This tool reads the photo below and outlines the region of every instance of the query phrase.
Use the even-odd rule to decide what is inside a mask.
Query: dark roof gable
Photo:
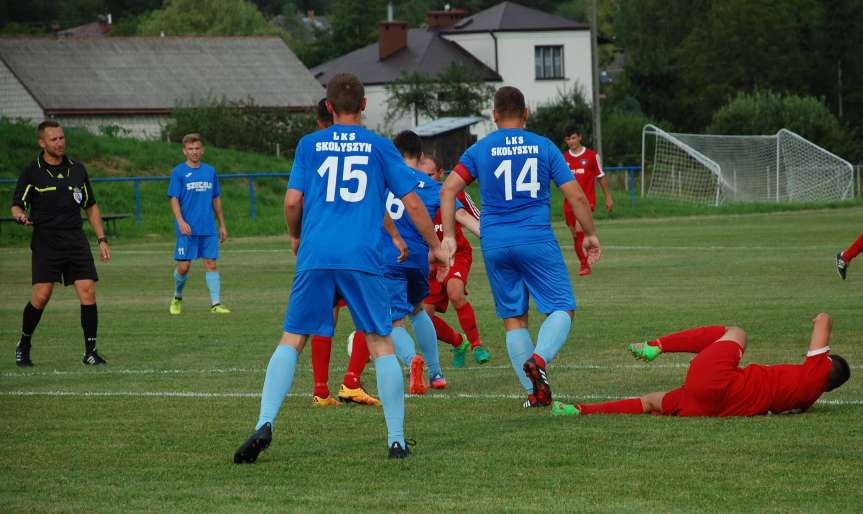
[[[509,1],[505,1],[461,20],[451,27],[441,30],[445,34],[488,32],[524,31],[575,30],[589,30],[589,25],[570,20]]]

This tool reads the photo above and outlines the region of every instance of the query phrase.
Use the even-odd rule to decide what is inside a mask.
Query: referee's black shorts
[[[32,283],[62,282],[67,286],[72,284],[77,280],[83,280],[88,279],[97,281],[98,277],[88,239],[81,229],[60,230],[42,229],[36,228],[33,233],[31,243]]]

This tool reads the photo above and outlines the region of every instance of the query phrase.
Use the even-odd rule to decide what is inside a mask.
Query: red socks
[[[577,231],[574,240],[574,246],[575,250],[580,262],[580,266],[583,268],[589,267],[587,255],[583,249],[584,235],[584,231]]]
[[[628,398],[621,400],[597,403],[579,404],[577,406],[582,415],[595,414],[642,414],[645,412],[640,398]]]
[[[863,234],[861,234],[842,254],[844,260],[849,264],[863,249]]]
[[[332,337],[327,337],[314,335],[311,340],[311,354],[314,382],[314,395],[323,398],[328,397],[330,393],[328,386],[328,375],[332,345]]]
[[[706,326],[694,328],[662,336],[655,341],[647,343],[654,346],[659,346],[662,351],[666,353],[684,352],[693,353],[698,353],[707,346],[720,338],[726,331],[726,326],[717,325],[715,326]]]
[[[458,333],[441,318],[439,316],[433,315],[431,317],[437,336],[438,340],[449,344],[455,347],[457,347],[461,345],[463,341],[463,337]]]
[[[347,371],[343,379],[343,384],[347,387],[353,389],[360,387],[360,378],[365,368],[370,356],[366,340],[366,333],[357,330],[354,335],[352,351],[349,361]]]
[[[534,352],[531,356],[536,362],[539,366],[544,367],[542,368],[546,367],[546,363],[544,359],[542,357],[535,353]]]
[[[477,325],[476,316],[471,304],[468,301],[459,308],[455,308],[460,325],[471,344],[471,347],[475,347],[481,344]]]

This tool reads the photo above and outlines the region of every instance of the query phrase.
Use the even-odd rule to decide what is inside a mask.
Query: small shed
[[[476,137],[470,133],[470,127],[484,119],[479,116],[470,116],[466,117],[442,117],[417,126],[411,130],[423,140],[423,152],[428,155],[433,155],[442,160],[445,169],[450,170],[457,164],[460,157],[465,150],[476,141]]]

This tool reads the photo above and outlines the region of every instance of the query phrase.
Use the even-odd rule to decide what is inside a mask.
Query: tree
[[[556,101],[539,106],[534,112],[530,113],[527,123],[527,129],[547,137],[559,145],[563,145],[563,140],[566,135],[566,127],[573,124],[583,131],[584,145],[592,146],[592,110],[584,97],[583,91],[578,85],[567,91],[561,91]]]
[[[167,36],[194,35],[239,36],[264,35],[282,35],[279,29],[270,25],[258,9],[247,0],[170,0],[163,9],[153,11],[142,18],[138,27],[138,34],[144,36],[159,36],[162,32]]]

